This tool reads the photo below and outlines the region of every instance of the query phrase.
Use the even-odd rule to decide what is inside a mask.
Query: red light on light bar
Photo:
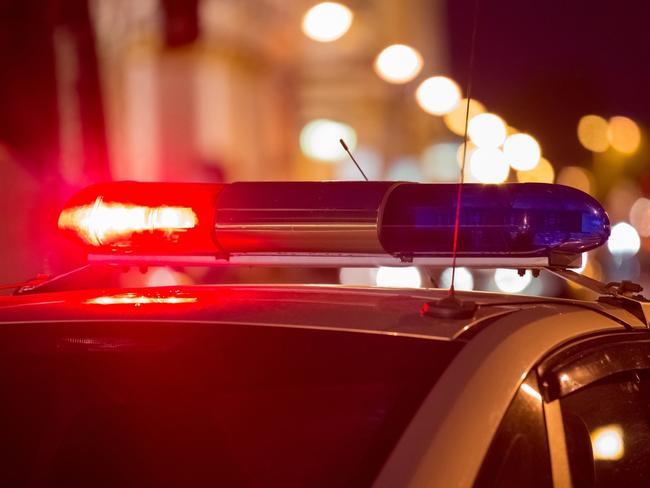
[[[182,207],[152,207],[120,204],[116,203],[104,203],[100,195],[93,204],[66,209],[60,214],[58,225],[60,229],[74,231],[85,243],[95,246],[101,246],[114,243],[135,233],[160,231],[169,236],[176,232],[181,232],[196,227],[198,219],[192,208]]]
[[[121,251],[129,253],[152,254],[168,253],[174,255],[218,254],[218,248],[213,239],[216,197],[221,189],[222,185],[196,184],[155,183],[118,182],[93,186],[76,195],[66,206],[59,216],[58,227],[97,253]]]

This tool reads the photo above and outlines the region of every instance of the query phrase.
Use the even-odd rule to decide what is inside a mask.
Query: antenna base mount
[[[426,316],[445,319],[464,319],[473,317],[478,309],[478,305],[474,302],[468,301],[461,301],[454,295],[450,295],[444,298],[424,303],[421,308],[421,315]]]

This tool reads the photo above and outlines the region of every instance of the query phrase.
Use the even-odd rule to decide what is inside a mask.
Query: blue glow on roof
[[[584,252],[604,244],[610,233],[609,219],[601,205],[589,195],[570,187],[538,183],[496,185],[465,184],[463,188],[459,230],[458,256],[506,255],[511,256],[548,256],[552,253],[575,254]],[[458,185],[416,185],[404,184],[395,188],[388,197],[381,216],[380,241],[386,251],[393,254],[409,254],[423,256],[450,255],[452,247]]]

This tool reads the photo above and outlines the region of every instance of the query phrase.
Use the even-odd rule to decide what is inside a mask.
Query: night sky
[[[577,122],[582,115],[593,113],[604,116],[625,115],[638,121],[647,136],[650,128],[650,2],[609,0],[583,1],[479,0],[478,28],[473,76],[473,95],[491,110],[502,116],[513,126],[538,138],[545,154],[558,166],[581,164],[590,156],[580,145],[576,136]],[[466,87],[474,4],[476,0],[448,0],[451,75]]]

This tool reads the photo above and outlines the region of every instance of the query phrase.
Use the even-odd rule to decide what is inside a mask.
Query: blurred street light
[[[507,293],[518,293],[524,291],[532,281],[532,276],[530,271],[526,270],[524,276],[519,276],[518,270],[500,268],[495,271],[494,276],[494,280],[497,287],[500,291]]]
[[[391,83],[398,84],[406,83],[414,79],[421,71],[423,64],[422,56],[417,50],[409,46],[401,44],[395,44],[385,48],[377,57],[374,65],[376,73],[384,80]]]
[[[455,290],[464,291],[472,291],[474,288],[474,279],[470,270],[464,267],[457,267],[455,272],[454,285]],[[443,288],[448,288],[451,286],[452,268],[447,268],[441,273],[439,286]]]
[[[349,29],[352,23],[353,15],[350,9],[344,5],[336,2],[324,2],[316,5],[309,9],[303,18],[302,27],[304,34],[310,38],[319,42],[331,42],[336,40],[343,36]]]
[[[470,168],[470,163],[472,155],[478,148],[469,140],[466,153],[465,169],[464,174],[463,181],[467,183],[480,182],[472,174]],[[456,154],[456,161],[459,169],[459,171],[463,164],[463,158],[465,143],[461,143],[458,147]],[[460,170],[459,173],[460,176]]]
[[[373,147],[358,145],[354,153],[355,158],[369,180],[380,180],[383,172],[381,155],[379,154],[378,150]],[[348,158],[340,159],[336,166],[334,174],[335,178],[339,180],[356,181],[363,179],[363,177],[354,163]]]
[[[458,182],[460,174],[460,167],[455,160],[459,145],[455,143],[441,143],[434,144],[425,149],[421,156],[421,160],[423,171],[423,175],[426,181],[447,182]]]
[[[607,129],[607,139],[613,148],[620,152],[628,154],[634,153],[639,148],[641,137],[641,133],[637,124],[630,118],[622,116],[615,116],[610,119]]]
[[[597,428],[590,434],[593,456],[594,460],[616,461],[621,459],[624,455],[625,449],[622,428],[618,425],[614,424]]]
[[[457,84],[449,78],[442,76],[435,76],[427,79],[422,82],[416,90],[416,99],[418,104],[424,111],[433,115],[443,115],[450,112],[458,106],[461,96],[461,91]]]
[[[465,127],[465,122],[467,106],[467,99],[463,98],[458,103],[454,109],[448,113],[444,115],[444,122],[450,131],[457,135],[464,135]],[[480,102],[474,99],[471,99],[469,109],[469,118],[470,120],[477,115],[486,112],[485,106]]]
[[[387,179],[393,181],[405,181],[418,182],[422,181],[422,171],[416,159],[412,157],[401,157],[396,160],[390,165],[387,176]]]
[[[578,138],[581,144],[587,149],[593,152],[603,152],[607,150],[609,146],[608,137],[608,123],[604,118],[596,115],[585,115],[579,121],[577,131]]]
[[[553,183],[555,175],[554,169],[551,163],[545,158],[541,157],[538,164],[532,169],[528,171],[517,171],[516,176],[518,182],[523,183],[529,182],[546,183]]]
[[[507,162],[513,169],[523,171],[529,171],[535,168],[540,161],[541,151],[539,144],[533,137],[527,134],[520,133],[511,135],[507,137],[504,143],[503,150]]]
[[[398,287],[417,288],[421,286],[421,276],[417,268],[413,267],[380,267],[376,276],[376,285],[382,287]]]
[[[458,147],[456,154],[456,160],[459,168],[461,168],[463,164],[463,159],[464,153],[466,158],[466,167],[469,166],[469,162],[473,153],[477,148],[471,141],[468,141],[467,150],[465,152],[465,143],[461,143]]]
[[[504,121],[497,115],[490,113],[483,113],[474,117],[469,121],[468,132],[470,138],[474,144],[480,148],[496,148],[504,143],[506,136],[506,127]]]
[[[357,136],[353,128],[344,123],[326,119],[315,119],[304,126],[300,135],[300,146],[303,153],[310,158],[326,162],[336,162],[348,156],[339,143],[339,139],[344,139],[352,152],[356,147]]]
[[[610,236],[606,246],[613,255],[619,255],[632,256],[638,253],[641,244],[639,235],[634,227],[629,224],[621,221],[612,227]]]
[[[377,268],[341,268],[339,272],[339,280],[341,284],[355,286],[373,286],[376,284]]]
[[[470,171],[473,177],[482,183],[488,183],[495,184],[502,183],[508,178],[509,172],[509,166],[502,151],[496,148],[477,148],[472,154],[469,161]]]
[[[644,198],[643,197],[637,199],[631,207],[629,213],[629,219],[632,226],[636,229],[640,236],[645,237],[650,237],[650,199]]]
[[[580,190],[586,193],[592,193],[592,178],[587,170],[583,168],[575,166],[569,166],[562,169],[559,173],[556,182],[559,184],[572,187]]]
[[[635,203],[641,200],[641,190],[637,181],[627,178],[621,178],[611,186],[603,202],[609,216],[610,222],[615,221],[629,221],[639,231],[639,227],[637,226],[638,220],[633,220],[633,214],[632,210]]]
[[[394,44],[381,51],[375,60],[375,70],[381,79],[390,83],[397,83],[395,84],[407,83],[416,77],[422,69],[422,55],[415,49],[404,44]]]

